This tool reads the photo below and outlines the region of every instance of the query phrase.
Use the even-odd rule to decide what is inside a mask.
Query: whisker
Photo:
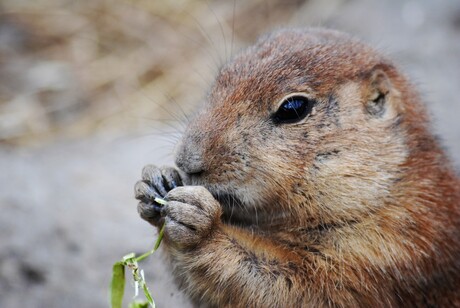
[[[230,55],[232,58],[233,54],[234,41],[235,27],[235,14],[236,4],[236,0],[233,0],[233,4],[232,19],[232,25],[231,42],[231,46]]]
[[[188,13],[186,13],[190,16],[197,26],[202,35],[203,35],[208,42],[216,53],[217,54],[217,58],[213,57],[212,58],[216,67],[220,67],[223,63],[222,59],[221,59],[219,54],[218,49],[214,42],[207,32],[205,30],[199,21],[192,15]]]
[[[208,8],[211,12],[219,26],[222,37],[223,37],[224,45],[225,60],[229,59],[228,58],[227,51],[227,43],[222,24],[214,11],[208,2],[206,0],[206,4]]]
[[[181,121],[181,125],[182,123],[186,128],[186,126],[190,121],[189,117],[188,116],[182,107],[177,101],[175,98],[167,94],[165,96],[178,108],[180,112],[183,117],[183,121]]]

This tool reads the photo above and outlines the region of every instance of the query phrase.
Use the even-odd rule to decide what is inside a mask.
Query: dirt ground
[[[180,135],[185,116],[194,112],[219,65],[242,47],[247,46],[260,34],[282,26],[327,26],[352,33],[376,46],[399,64],[419,88],[433,117],[433,128],[440,137],[458,169],[460,162],[460,100],[456,91],[460,85],[460,2],[455,0],[391,1],[338,0],[282,1],[170,1],[96,1],[71,5],[65,1],[29,1],[1,0],[0,8],[0,307],[107,307],[111,265],[128,252],[146,252],[154,242],[156,231],[138,217],[132,190],[144,164],[172,164],[174,143]],[[189,307],[189,303],[176,288],[159,253],[141,264],[158,307]],[[133,296],[133,288],[127,284],[126,302]]]

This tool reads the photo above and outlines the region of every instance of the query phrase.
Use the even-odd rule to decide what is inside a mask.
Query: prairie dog
[[[396,307],[400,306],[453,307],[460,306],[460,181],[431,131],[428,117],[417,92],[395,65],[370,47],[346,34],[324,29],[280,30],[263,37],[253,46],[242,52],[220,69],[203,109],[190,123],[176,152],[177,169],[150,165],[144,168],[141,181],[135,184],[135,192],[141,217],[156,226],[166,223],[164,247],[170,259],[175,277],[185,292],[198,303],[211,306],[248,307]],[[161,208],[152,200],[156,196],[164,197],[168,204]]]

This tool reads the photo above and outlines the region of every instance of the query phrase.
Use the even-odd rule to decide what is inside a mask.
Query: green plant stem
[[[165,225],[164,223],[160,230],[159,235],[152,250],[149,251],[134,259],[135,261],[139,262],[141,261],[155,252],[159,247],[164,235]]]
[[[139,286],[143,291],[148,302],[134,302],[130,304],[130,307],[146,307],[150,304],[154,308],[156,307],[152,296],[151,295],[144,278],[143,271],[138,268],[138,263],[154,253],[159,247],[163,238],[165,229],[165,224],[163,224],[161,228],[157,239],[152,250],[145,253],[138,257],[133,253],[125,255],[122,260],[115,263],[113,267],[112,279],[110,287],[111,307],[114,308],[121,308],[124,293],[125,281],[125,274],[124,269],[126,266],[131,269],[133,278],[136,283],[136,296]],[[163,206],[168,202],[160,198],[155,198],[154,201]]]

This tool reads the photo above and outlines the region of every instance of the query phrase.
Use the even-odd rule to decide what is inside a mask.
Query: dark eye
[[[286,98],[273,116],[273,121],[277,124],[294,123],[299,121],[305,118],[312,110],[314,101],[310,100],[306,97],[302,96],[291,96],[293,97]]]

